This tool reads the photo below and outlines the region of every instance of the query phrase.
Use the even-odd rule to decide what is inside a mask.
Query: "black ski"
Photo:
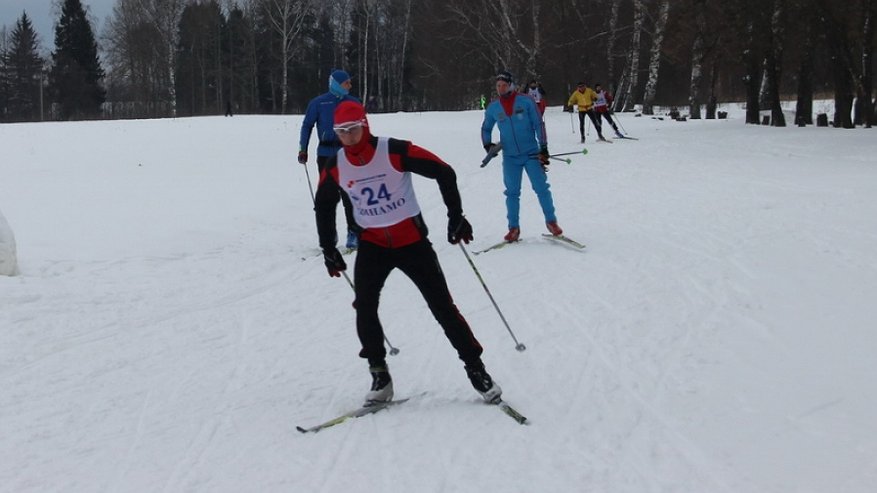
[[[559,235],[543,234],[543,238],[569,246],[578,250],[582,250],[586,248],[585,245],[568,237],[563,235]]]
[[[636,140],[638,140],[640,139],[632,137],[626,136],[616,136],[616,139]]]
[[[308,428],[296,426],[297,430],[302,433],[315,433],[327,428],[340,424],[351,419],[357,418],[376,413],[384,409],[410,401],[411,397],[387,402],[376,403],[369,405],[364,405],[354,410],[350,411],[330,420]]]

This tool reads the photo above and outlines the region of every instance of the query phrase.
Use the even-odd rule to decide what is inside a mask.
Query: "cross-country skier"
[[[518,241],[520,234],[519,213],[522,176],[525,171],[536,194],[543,213],[548,231],[557,237],[563,233],[557,222],[553,200],[546,174],[549,158],[544,122],[532,97],[516,92],[512,74],[504,70],[496,76],[496,90],[499,97],[487,106],[481,129],[481,137],[485,150],[489,152],[494,144],[491,142],[494,125],[498,127],[503,156],[503,178],[505,190],[508,226],[509,230],[504,239],[509,242]]]
[[[611,116],[611,112],[609,108],[613,100],[612,95],[607,91],[603,90],[600,83],[596,83],[594,87],[594,92],[596,93],[597,97],[594,104],[594,110],[596,113],[596,119],[600,122],[601,117],[606,119],[615,132],[615,136],[619,138],[624,138]]]
[[[357,223],[363,228],[354,268],[356,327],[361,346],[360,357],[367,359],[372,377],[372,386],[366,397],[366,404],[390,401],[393,397],[393,385],[386,361],[383,329],[377,313],[380,294],[389,273],[397,267],[414,282],[461,360],[473,386],[488,403],[498,400],[502,391],[486,371],[480,357],[483,349],[453,301],[435,252],[427,236],[427,231],[412,184],[412,173],[436,180],[448,213],[448,241],[453,244],[473,240],[472,227],[464,216],[454,170],[432,153],[410,142],[371,135],[364,107],[357,102],[345,101],[338,105],[334,117],[334,128],[343,146],[327,163],[320,177],[315,204],[318,235],[328,273],[335,278],[348,267],[335,245],[335,214],[339,193],[344,192],[352,202]]]
[[[351,76],[345,70],[334,70],[330,75],[328,81],[329,91],[311,100],[307,107],[300,131],[300,144],[298,156],[298,162],[306,167],[308,159],[308,148],[313,128],[316,124],[318,141],[317,154],[317,162],[318,172],[322,172],[329,158],[337,152],[341,145],[333,129],[334,115],[335,110],[339,103],[345,101],[360,101],[348,93],[352,87]],[[355,221],[350,203],[344,198],[344,205],[347,228],[346,248],[351,249],[357,248],[358,242],[358,227]]]

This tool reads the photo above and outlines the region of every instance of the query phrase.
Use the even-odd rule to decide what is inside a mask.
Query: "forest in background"
[[[760,110],[771,110],[770,125],[787,125],[779,101],[797,100],[796,123],[811,124],[813,97],[835,99],[835,112],[829,116],[836,127],[870,126],[873,119],[874,0],[443,0],[118,0],[98,34],[81,0],[58,0],[54,47],[42,46],[25,11],[19,19],[0,19],[0,119],[4,122],[98,118],[140,118],[224,114],[230,106],[235,113],[302,113],[311,97],[326,91],[330,70],[342,67],[353,75],[354,92],[373,112],[475,109],[482,95],[491,98],[495,72],[509,69],[522,84],[534,78],[543,84],[550,105],[562,105],[578,81],[601,83],[616,95],[615,110],[652,113],[655,106],[678,106],[691,118],[714,117],[717,102],[745,101],[748,123],[762,123]]]

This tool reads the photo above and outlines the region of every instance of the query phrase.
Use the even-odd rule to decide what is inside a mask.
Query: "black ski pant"
[[[585,116],[587,115],[590,119],[597,133],[599,138],[603,139],[601,124],[599,118],[596,114],[595,110],[593,108],[586,111],[579,111],[580,131],[583,142],[585,138]]]
[[[616,133],[619,133],[618,128],[613,120],[609,111],[604,111],[606,112],[597,112],[597,117],[599,121],[600,117],[605,118],[610,125]]]
[[[434,317],[457,352],[460,359],[467,365],[479,362],[483,349],[453,301],[436,254],[429,240],[425,238],[416,243],[399,248],[386,248],[366,241],[360,242],[354,268],[356,323],[357,333],[362,346],[359,356],[367,359],[372,366],[385,361],[384,333],[378,314],[380,293],[391,271],[396,267],[412,280],[422,295]]]
[[[353,212],[353,208],[352,203],[346,193],[340,193],[340,199],[344,209],[347,227],[348,232],[358,233],[360,229],[357,225]],[[318,156],[317,160],[318,171],[321,175],[330,157],[328,156]],[[337,201],[334,206],[337,206]]]

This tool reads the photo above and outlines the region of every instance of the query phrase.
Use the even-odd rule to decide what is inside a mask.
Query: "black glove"
[[[307,164],[308,159],[308,155],[307,151],[303,150],[300,150],[298,154],[298,162],[301,164]]]
[[[490,153],[493,148],[496,144],[492,143],[487,143],[483,146],[486,152],[489,153]]]
[[[347,269],[347,266],[340,251],[337,248],[333,247],[331,248],[323,249],[324,262],[328,272],[331,277],[340,277],[341,273]]]
[[[473,240],[473,232],[471,224],[467,221],[463,215],[459,214],[460,215],[454,215],[449,218],[448,229],[448,241],[452,244],[457,244],[461,241],[466,244]]]
[[[573,113],[573,105],[569,105],[565,107],[565,111],[571,113]]]
[[[549,157],[550,155],[547,146],[543,146],[540,150],[538,157],[539,161],[543,169],[547,174],[548,170],[548,166],[550,163]]]

